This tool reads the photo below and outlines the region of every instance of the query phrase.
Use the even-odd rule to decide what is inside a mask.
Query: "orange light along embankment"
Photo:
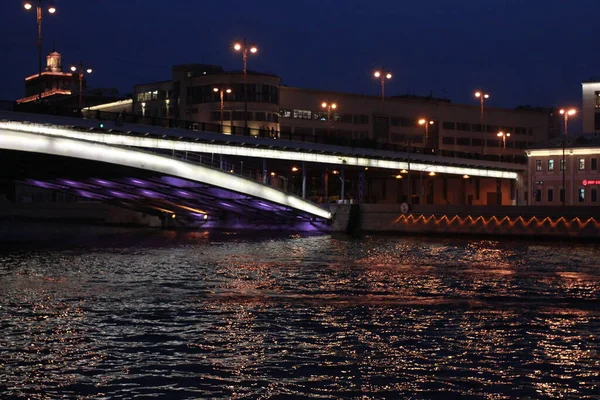
[[[600,207],[520,206],[417,205],[413,205],[409,212],[403,213],[399,205],[379,204],[360,204],[360,212],[354,214],[358,220],[351,221],[350,205],[342,205],[338,208],[333,228],[334,231],[347,231],[349,226],[353,232],[376,233],[423,234],[517,236],[524,236],[563,239],[569,238],[600,239]]]

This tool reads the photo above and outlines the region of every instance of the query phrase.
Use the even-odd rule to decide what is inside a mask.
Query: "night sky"
[[[428,0],[414,1],[306,0],[298,1],[108,0],[56,0],[57,14],[44,16],[44,55],[51,51],[54,43],[63,56],[63,64],[82,61],[95,69],[88,83],[92,87],[117,87],[122,94],[131,92],[134,84],[170,79],[170,68],[173,64],[198,62],[222,65],[227,69],[241,69],[241,56],[231,50],[232,41],[245,36],[259,47],[259,54],[249,58],[249,69],[279,74],[284,85],[377,95],[380,89],[370,73],[380,64],[393,71],[394,79],[386,85],[386,94],[410,94],[445,96],[457,103],[475,104],[473,90],[481,86],[493,96],[488,106],[513,107],[519,105],[555,106],[569,104],[580,105],[581,81],[600,74],[600,0]],[[24,96],[23,77],[37,72],[37,33],[35,12],[23,10],[21,0],[0,0],[1,61],[0,66],[1,100],[12,100]]]

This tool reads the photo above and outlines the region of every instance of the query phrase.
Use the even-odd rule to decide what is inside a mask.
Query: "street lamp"
[[[213,90],[215,92],[219,92],[220,94],[220,129],[222,134],[223,132],[223,124],[224,104],[224,93],[231,94],[232,92],[233,91],[229,88],[225,89],[223,87],[219,88],[220,87],[214,87]]]
[[[385,80],[387,79],[388,80],[392,78],[392,74],[388,71],[386,71],[382,68],[377,70],[376,70],[373,75],[376,78],[380,80],[381,88],[381,99],[382,103],[384,102],[385,84]]]
[[[506,146],[506,138],[511,136],[511,134],[500,131],[497,134],[498,137],[502,137],[503,144],[503,148],[505,152]]]
[[[562,166],[562,176],[563,198],[563,206],[567,205],[566,204],[566,183],[565,179],[566,165],[565,153],[566,145],[566,139],[568,135],[568,121],[569,115],[576,115],[576,110],[572,108],[567,110],[565,109],[560,109],[560,114],[564,116],[564,124],[563,143],[562,160],[561,162]]]
[[[482,156],[485,152],[484,142],[484,129],[485,131],[484,122],[484,101],[490,98],[489,94],[482,91],[476,91],[474,95],[478,98],[480,99],[480,118],[481,132],[481,136]]]
[[[42,80],[42,32],[43,10],[43,0],[24,0],[23,5],[24,9],[28,11],[33,8],[33,3],[36,3],[37,16],[38,32],[38,68],[39,76],[38,74],[39,94],[39,101],[41,101],[43,90],[44,92],[44,86]],[[52,1],[46,1],[47,5],[47,11],[49,14],[53,14],[57,11]]]
[[[90,74],[94,71],[90,68],[86,68],[85,70],[82,62],[81,61],[78,68],[76,65],[72,65],[70,68],[72,72],[77,72],[78,70],[79,84],[79,108],[81,111],[83,104],[82,94],[83,92],[83,81],[84,71],[88,73],[89,74]]]
[[[248,51],[253,54],[256,54],[258,50],[256,46],[252,45],[248,47],[246,38],[244,38],[242,42],[236,42],[234,45],[234,51],[241,51],[243,59],[244,86],[244,129],[245,133],[247,133],[248,126],[248,122],[247,93],[247,65]]]
[[[428,143],[428,129],[429,125],[433,125],[434,123],[435,122],[432,120],[427,121],[429,120],[422,118],[418,120],[419,125],[421,125],[425,127],[425,147],[427,147]]]
[[[337,108],[337,104],[335,103],[330,103],[324,102],[320,104],[323,109],[327,109],[327,120],[330,121],[331,119],[331,110],[334,110],[334,112]]]

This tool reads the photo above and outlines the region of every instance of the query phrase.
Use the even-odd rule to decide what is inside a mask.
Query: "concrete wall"
[[[576,208],[512,206],[508,207],[498,206],[454,206],[416,205],[406,214],[402,213],[399,205],[360,204],[360,231],[365,232],[378,232],[416,234],[437,234],[452,235],[457,234],[481,236],[487,235],[568,238],[600,238],[600,220],[598,207],[580,207]],[[334,222],[334,230],[343,231],[343,220],[348,218],[341,211],[345,206],[340,206],[337,213],[342,217]]]

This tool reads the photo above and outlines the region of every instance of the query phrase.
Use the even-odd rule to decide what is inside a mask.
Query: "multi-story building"
[[[582,108],[583,130],[584,133],[600,132],[600,79],[596,79],[583,82],[582,85]]]
[[[529,160],[528,165],[529,189],[529,205],[555,205],[582,206],[599,205],[600,175],[598,161],[600,157],[600,136],[592,133],[574,138],[570,137],[563,141],[564,138],[558,138],[546,143],[527,150]]]
[[[474,105],[453,105],[450,100],[430,97],[404,96],[381,97],[280,86],[280,80],[277,76],[248,71],[246,87],[242,71],[226,71],[220,66],[190,64],[173,67],[172,80],[135,86],[133,113],[147,117],[175,119],[197,123],[212,123],[224,133],[243,133],[245,124],[250,128],[249,134],[258,135],[267,131],[283,138],[318,142],[323,138],[329,139],[329,143],[356,144],[361,141],[386,143],[391,145],[425,147],[433,151],[466,152],[478,157],[482,154],[490,158],[525,162],[524,150],[536,143],[540,143],[559,135],[561,118],[553,109],[524,107],[505,109],[486,106],[482,117],[479,102],[474,99]],[[243,100],[246,91],[248,102]]]

